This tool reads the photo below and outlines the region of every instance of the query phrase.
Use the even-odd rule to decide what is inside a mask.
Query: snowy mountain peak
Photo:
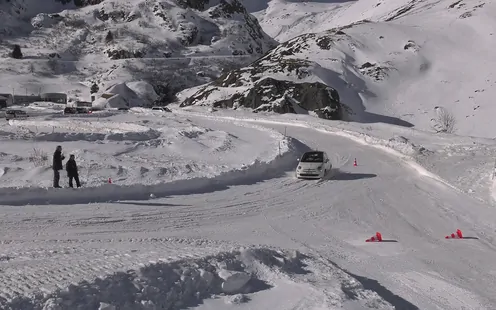
[[[14,3],[25,9],[23,17],[5,13],[10,17],[0,24],[7,35],[5,40],[8,44],[2,47],[1,52],[9,58],[14,44],[22,48],[22,59],[13,60],[19,65],[12,67],[10,62],[3,64],[4,71],[14,70],[17,77],[14,81],[6,77],[7,82],[2,85],[5,91],[28,89],[33,93],[41,88],[45,91],[63,91],[75,96],[82,92],[89,93],[89,87],[95,83],[102,89],[118,82],[144,80],[154,84],[168,84],[174,91],[208,82],[219,76],[222,70],[248,63],[275,46],[276,42],[263,31],[256,18],[249,14],[239,1],[166,1],[151,0],[64,2],[52,1],[44,8],[35,1],[24,0]]]

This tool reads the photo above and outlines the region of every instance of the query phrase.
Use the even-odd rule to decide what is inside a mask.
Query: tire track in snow
[[[45,235],[48,239],[53,234],[57,235],[59,231],[72,231],[79,236],[87,236],[107,234],[111,233],[165,231],[169,230],[193,228],[201,224],[205,225],[218,223],[219,220],[226,221],[233,221],[238,218],[259,215],[266,203],[281,210],[288,207],[280,198],[282,196],[287,197],[302,195],[313,184],[301,181],[297,181],[292,178],[282,178],[271,181],[271,190],[277,191],[281,196],[268,198],[259,191],[251,193],[245,192],[227,199],[222,196],[210,195],[207,204],[202,195],[189,195],[189,205],[179,205],[169,204],[162,207],[159,203],[156,208],[151,201],[149,206],[143,205],[142,210],[133,208],[128,211],[121,206],[140,204],[139,202],[122,202],[118,204],[114,204],[106,208],[100,208],[96,205],[79,206],[72,208],[70,213],[51,212],[40,218],[34,217],[29,221],[17,222],[19,218],[6,214],[2,219],[2,225],[9,228],[4,234],[2,238],[14,237],[35,227],[38,238]],[[26,212],[34,211],[37,207],[24,207]],[[250,186],[244,186],[248,191]],[[92,210],[88,214],[88,208]]]
[[[315,276],[312,283],[324,293],[325,293],[329,300],[336,300],[335,292],[330,293],[325,290],[327,280],[339,281],[341,284],[341,289],[345,295],[349,298],[361,303],[365,306],[375,305],[381,309],[395,309],[418,310],[419,308],[399,296],[395,295],[378,284],[377,288],[384,288],[375,290],[371,287],[366,288],[359,278],[364,279],[371,280],[364,277],[359,277],[350,273],[333,262],[322,253],[307,243],[291,236],[280,229],[274,226],[265,214],[263,214],[265,220],[268,225],[276,234],[280,235],[305,248],[315,258],[309,266]]]

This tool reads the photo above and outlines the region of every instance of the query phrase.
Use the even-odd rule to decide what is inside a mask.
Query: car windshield
[[[306,152],[301,159],[301,162],[322,162],[324,161],[324,157],[323,152]]]

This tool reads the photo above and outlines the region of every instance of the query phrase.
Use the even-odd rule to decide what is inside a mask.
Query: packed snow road
[[[223,209],[230,208],[226,213],[234,214],[241,211],[255,218],[231,221],[221,228],[217,227],[208,233],[204,228],[200,235],[210,238],[241,240],[264,243],[287,247],[300,246],[329,259],[353,273],[375,279],[421,309],[432,309],[436,306],[442,309],[488,309],[496,305],[493,287],[496,282],[496,238],[494,240],[496,212],[490,207],[447,186],[420,174],[408,164],[393,156],[373,148],[357,144],[347,139],[302,128],[287,126],[287,134],[303,142],[313,148],[326,151],[333,160],[333,166],[337,168],[327,180],[318,181],[294,180],[292,170],[286,178],[276,179],[243,188],[233,188],[223,193],[214,193],[197,198]],[[468,238],[461,240],[445,240],[445,236],[454,232],[460,228]],[[388,242],[378,243],[365,243],[365,241],[379,231]],[[284,132],[285,126],[266,125]],[[398,303],[398,309],[405,309],[405,304]],[[358,164],[357,168],[352,165],[356,157]]]
[[[361,145],[341,137],[288,125],[286,133],[313,148],[326,151],[331,158],[335,170],[324,180],[296,180],[293,171],[254,184],[233,186],[209,193],[177,195],[161,199],[63,206],[50,205],[40,206],[3,207],[1,231],[4,248],[16,252],[22,260],[5,257],[5,268],[0,280],[6,298],[18,292],[27,292],[36,287],[44,287],[48,292],[58,285],[74,282],[84,276],[89,277],[168,256],[178,257],[210,255],[237,245],[268,245],[280,248],[297,249],[319,258],[322,268],[314,271],[316,276],[312,283],[324,293],[328,289],[331,269],[340,269],[398,309],[492,309],[496,303],[494,288],[496,281],[496,242],[494,238],[496,213],[486,205],[420,174],[400,159],[371,147]],[[309,298],[306,291],[301,296],[292,295],[295,300],[277,309],[317,309],[318,303],[324,309],[332,309],[331,304],[322,305],[323,296]],[[443,237],[455,231],[460,228],[469,239],[447,240]],[[386,242],[367,244],[365,240],[380,231]],[[209,118],[193,117],[195,123],[215,126]],[[217,305],[206,302],[198,308],[222,309]],[[256,309],[276,309],[264,301]],[[263,125],[284,132],[286,126]],[[352,166],[356,157],[358,166]]]

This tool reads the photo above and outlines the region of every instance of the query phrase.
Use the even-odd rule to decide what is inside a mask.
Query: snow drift
[[[374,304],[382,309],[393,309],[392,305],[386,301],[378,294],[355,279],[344,271],[331,265],[335,278],[328,284],[325,292],[319,287],[305,282],[304,277],[309,275],[316,280],[322,281],[314,264],[321,264],[318,258],[302,254],[298,251],[280,250],[265,248],[248,247],[244,249],[219,253],[201,258],[177,260],[161,260],[144,264],[138,269],[132,269],[102,276],[90,281],[85,280],[51,292],[29,296],[19,296],[8,300],[4,298],[0,299],[0,304],[3,308],[15,310],[29,308],[33,309],[60,310],[79,308],[112,310],[123,309],[143,310],[150,309],[182,309],[222,298],[227,306],[245,303],[253,303],[256,308],[266,308],[263,303],[258,305],[257,293],[277,288],[279,294],[301,292],[292,297],[286,296],[285,303],[290,302],[296,297],[305,302],[304,294],[310,294],[315,300],[305,301],[310,303],[317,302],[335,306],[345,306],[349,303],[367,305]],[[398,297],[397,302],[403,300]]]

